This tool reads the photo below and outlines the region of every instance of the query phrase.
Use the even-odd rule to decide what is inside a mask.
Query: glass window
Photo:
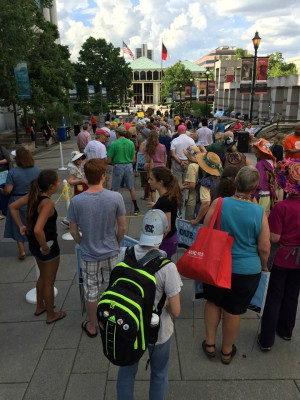
[[[152,81],[153,79],[152,75],[152,71],[148,71],[147,74],[147,78],[148,82],[149,80]]]
[[[159,80],[159,72],[158,71],[154,71],[153,74],[153,80]]]
[[[134,76],[133,80],[138,81],[139,79],[139,72],[138,71],[134,71]]]
[[[136,103],[142,103],[140,102],[144,99],[142,99],[142,84],[140,83],[134,83],[133,86],[134,98]]]
[[[144,99],[146,104],[152,104],[153,102],[153,84],[151,83],[145,83],[144,86]]]
[[[141,71],[140,74],[140,80],[146,80],[146,75],[145,71]]]

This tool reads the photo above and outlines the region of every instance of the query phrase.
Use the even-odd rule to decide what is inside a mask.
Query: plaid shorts
[[[82,274],[85,300],[89,302],[97,302],[101,293],[105,290],[108,285],[111,272],[117,263],[118,256],[114,256],[107,259],[99,261],[87,261],[81,260]]]

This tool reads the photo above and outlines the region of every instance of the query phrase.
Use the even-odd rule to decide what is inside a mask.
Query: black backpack
[[[156,286],[156,281],[155,274],[161,268],[170,262],[170,260],[161,256],[161,253],[155,249],[151,250],[141,259],[137,261],[135,256],[134,247],[127,247],[125,253],[124,261],[118,263],[112,271],[108,287],[101,296],[98,304],[97,315],[104,353],[107,358],[114,364],[120,366],[125,366],[134,364],[140,359],[146,350],[148,344],[156,344],[159,328],[159,324],[154,328],[151,327],[152,312],[160,315],[166,299],[165,292],[163,295],[156,309],[154,305]]]

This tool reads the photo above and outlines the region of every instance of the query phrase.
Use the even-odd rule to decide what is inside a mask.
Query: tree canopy
[[[185,86],[189,86],[194,83],[194,78],[191,71],[184,66],[179,60],[178,62],[164,71],[161,88],[161,98],[167,98],[170,91],[177,90],[184,90]]]
[[[14,103],[18,104],[23,107],[28,106],[33,108],[46,106],[48,104],[61,99],[66,98],[66,90],[72,86],[72,76],[73,72],[71,64],[69,60],[70,55],[66,46],[62,46],[56,42],[59,36],[57,27],[44,19],[43,15],[35,0],[14,0],[12,3],[5,0],[0,0],[0,6],[1,10],[0,19],[0,30],[1,34],[0,49],[2,61],[0,64],[0,104],[8,106]],[[16,83],[14,73],[14,67],[20,62],[27,62],[30,83],[31,99],[25,101],[18,99]],[[47,7],[52,5],[50,0],[40,0],[40,4]]]
[[[74,82],[77,88],[79,98],[83,99],[87,97],[86,79],[88,80],[88,84],[95,86],[95,93],[99,92],[100,86],[106,88],[107,92],[107,99],[111,102],[124,101],[126,96],[127,91],[131,84],[132,78],[132,72],[128,64],[123,57],[120,56],[120,48],[114,47],[111,43],[107,43],[105,39],[90,37],[83,44],[79,53],[79,57],[78,61],[75,65],[76,74],[75,75]]]
[[[236,60],[247,57],[253,57],[253,55],[247,52],[248,51],[242,48],[237,48],[236,51],[235,55],[231,58],[234,60]]]
[[[268,77],[270,78],[274,77],[285,76],[294,74],[298,74],[296,66],[294,63],[286,63],[283,58],[282,53],[278,52],[269,55],[269,70]]]

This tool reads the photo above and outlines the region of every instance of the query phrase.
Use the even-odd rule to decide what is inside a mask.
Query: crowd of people
[[[139,216],[139,210],[135,185],[135,174],[140,174],[144,194],[142,198],[151,210],[159,210],[160,235],[158,239],[143,243],[145,233],[151,237],[154,233],[142,223],[140,243],[135,249],[137,259],[142,257],[150,248],[160,248],[161,254],[171,259],[177,250],[178,241],[176,219],[182,216],[193,225],[202,224],[209,226],[218,198],[224,197],[219,228],[234,237],[232,252],[232,288],[224,289],[204,284],[205,312],[205,337],[202,343],[202,350],[208,358],[216,357],[216,337],[218,326],[222,320],[222,343],[220,349],[221,363],[229,365],[238,350],[235,343],[239,331],[240,315],[245,313],[260,281],[261,271],[267,271],[271,242],[280,244],[272,265],[268,292],[258,342],[261,351],[270,351],[275,343],[275,333],[284,340],[291,340],[295,324],[300,284],[300,124],[295,125],[295,132],[283,140],[282,136],[272,145],[267,139],[259,139],[252,145],[257,162],[254,167],[244,153],[237,151],[236,131],[226,131],[221,120],[217,120],[214,128],[210,129],[208,120],[204,118],[195,129],[193,124],[174,117],[175,131],[168,117],[153,114],[142,118],[132,115],[124,119],[120,117],[107,120],[104,127],[94,127],[94,139],[91,134],[92,123],[86,122],[77,138],[78,151],[73,151],[68,168],[68,182],[74,189],[67,216],[71,235],[81,248],[82,269],[87,318],[82,324],[83,331],[92,339],[98,335],[96,316],[97,301],[108,283],[110,274],[117,262],[123,237],[126,231],[126,211],[123,196],[118,192],[122,186],[129,190],[133,206],[132,215]],[[56,172],[37,170],[26,151],[18,148],[16,156],[17,167],[9,171],[9,178],[3,190],[4,194],[14,193],[8,208],[7,235],[17,241],[20,260],[25,254],[23,241],[28,240],[30,251],[36,259],[40,274],[37,284],[38,298],[35,315],[46,313],[48,325],[66,317],[65,311],[54,311],[53,288],[59,263],[59,245],[57,240],[56,223],[57,214],[51,196],[58,190],[59,182]],[[160,280],[160,285],[166,285],[166,278],[170,279],[164,312],[168,315],[168,334],[164,336],[155,350],[157,357],[152,363],[150,398],[163,399],[167,388],[168,362],[173,325],[169,322],[180,313],[180,290],[182,283],[172,262]],[[132,397],[137,364],[134,368],[120,369],[117,386],[119,399]],[[106,177],[107,165],[113,166],[111,182]],[[24,171],[31,170],[26,182],[22,178]],[[18,236],[10,234],[18,228]]]

